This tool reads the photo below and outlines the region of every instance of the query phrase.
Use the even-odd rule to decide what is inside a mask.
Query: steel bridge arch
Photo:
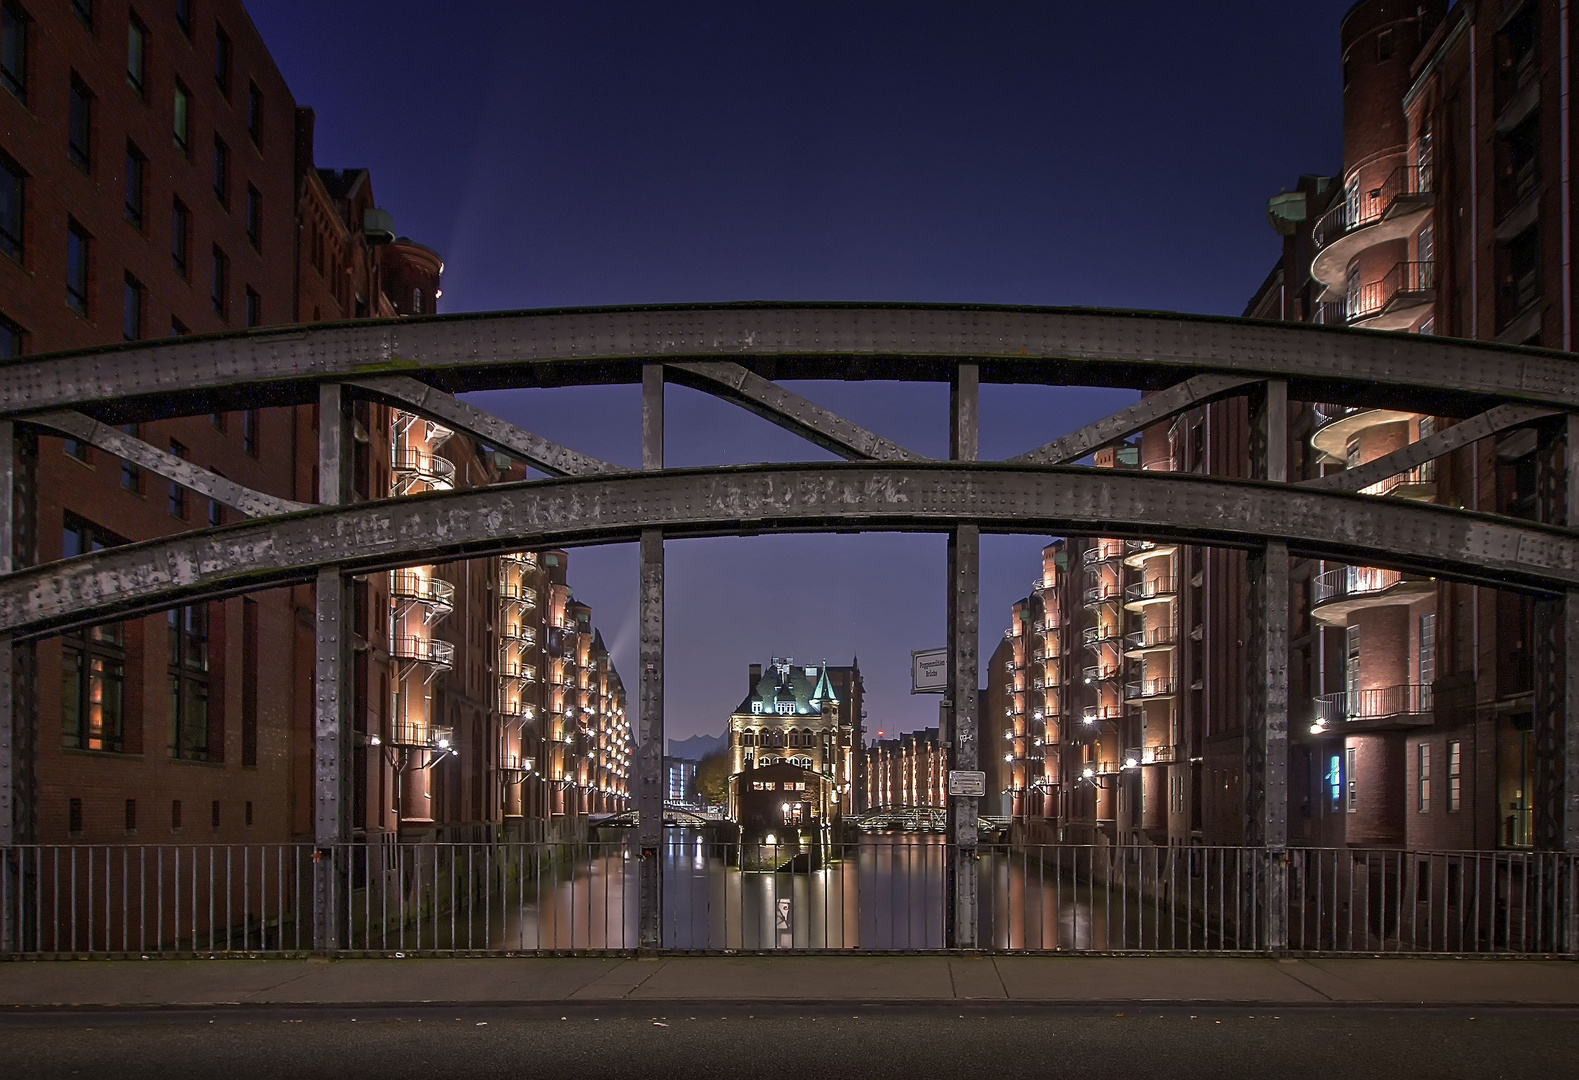
[[[1407,335],[1144,312],[954,305],[756,303],[557,310],[325,324],[27,357],[0,364],[0,487],[27,490],[26,457],[16,455],[17,427],[114,439],[107,424],[274,404],[320,403],[320,467],[326,504],[347,502],[351,395],[368,394],[435,417],[564,479],[301,511],[119,439],[142,466],[261,515],[250,522],[13,570],[13,499],[0,512],[0,644],[175,602],[316,577],[318,601],[315,834],[327,853],[343,838],[348,649],[343,622],[347,575],[383,567],[529,546],[639,540],[641,611],[639,802],[653,831],[661,817],[663,540],[667,536],[901,529],[949,533],[950,685],[977,685],[979,532],[1064,530],[1239,545],[1249,549],[1247,838],[1264,849],[1268,948],[1279,946],[1287,739],[1289,552],[1374,563],[1545,594],[1536,678],[1549,842],[1579,849],[1579,538],[1569,524],[1579,508],[1579,365],[1565,353]],[[1366,468],[1401,469],[1512,426],[1537,425],[1546,469],[1546,525],[1287,482],[1287,398],[1393,408],[1472,419]],[[557,446],[446,396],[467,389],[640,382],[643,402],[643,468],[630,471]],[[663,384],[682,382],[737,403],[855,463],[666,471],[663,467]],[[1252,398],[1252,481],[1068,468],[1085,453],[1228,393]],[[1002,464],[976,460],[980,382],[1114,386],[1158,391],[1135,406]],[[773,382],[794,378],[935,381],[950,385],[950,463],[930,462]],[[0,667],[0,847],[13,840],[12,665]],[[314,915],[325,943],[338,934],[339,869],[329,857],[318,867]],[[976,764],[974,692],[953,701],[954,766]],[[974,874],[961,864],[953,909],[954,945],[974,943]],[[643,859],[642,942],[656,944],[659,903],[656,859]],[[975,801],[955,800],[954,834],[963,860],[975,843]],[[1579,940],[1579,905],[1570,904],[1569,940]]]

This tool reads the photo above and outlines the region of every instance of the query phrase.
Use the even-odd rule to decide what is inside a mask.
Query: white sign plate
[[[947,648],[912,651],[912,694],[931,693],[945,693],[947,684]]]
[[[980,798],[986,796],[986,777],[983,771],[950,770],[947,775],[947,787],[949,796],[974,797]]]

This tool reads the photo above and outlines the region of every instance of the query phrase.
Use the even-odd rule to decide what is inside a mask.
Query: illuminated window
[[[1459,812],[1461,805],[1461,743],[1455,740],[1447,743],[1448,797],[1447,810],[1451,813]]]
[[[1353,746],[1345,749],[1345,766],[1343,780],[1345,784],[1345,791],[1346,797],[1345,810],[1349,813],[1356,813],[1358,809],[1357,800],[1356,766],[1357,750]]]
[[[67,632],[62,635],[61,704],[63,746],[73,749],[119,752],[123,751],[124,723],[124,676],[125,656],[122,624],[115,623]],[[70,557],[114,546],[124,541],[91,524],[68,517],[63,536],[63,557]]]
[[[1417,812],[1427,814],[1430,810],[1430,777],[1431,765],[1429,744],[1423,742],[1417,745]]]
[[[751,712],[754,714],[761,714],[763,711],[763,703],[759,701],[753,701],[751,704]]]
[[[172,756],[184,760],[210,760],[210,743],[208,695],[209,685],[209,652],[208,607],[205,603],[171,609],[167,614],[168,642],[168,671]]]

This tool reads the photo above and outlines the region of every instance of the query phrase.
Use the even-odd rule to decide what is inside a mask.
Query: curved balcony
[[[1315,733],[1340,725],[1363,724],[1366,729],[1384,729],[1392,727],[1416,727],[1431,723],[1434,718],[1434,693],[1431,684],[1406,684],[1395,686],[1326,694],[1315,699]]]
[[[1124,637],[1124,651],[1126,657],[1135,657],[1147,654],[1169,651],[1177,647],[1179,642],[1177,627],[1171,624],[1151,627],[1130,633]]]
[[[1432,167],[1428,166],[1402,166],[1393,170],[1380,186],[1360,193],[1354,200],[1342,200],[1318,220],[1312,232],[1317,251],[1310,273],[1332,293],[1345,292],[1348,266],[1358,254],[1377,244],[1410,236],[1430,211],[1434,201]]]
[[[393,639],[390,652],[396,659],[424,664],[437,669],[447,669],[453,667],[454,645],[450,642],[434,638],[411,636],[404,636]]]
[[[537,641],[537,629],[531,625],[516,623],[507,623],[499,629],[500,640],[518,647],[533,647]]]
[[[1093,685],[1103,682],[1118,680],[1120,672],[1118,665],[1106,665],[1098,664],[1084,667],[1082,671],[1082,677],[1084,682],[1089,685]]]
[[[1170,699],[1175,696],[1175,683],[1171,677],[1147,679],[1125,684],[1124,695],[1126,701],[1135,702]]]
[[[1172,577],[1161,576],[1133,583],[1124,589],[1124,606],[1127,610],[1136,611],[1152,604],[1170,602],[1177,596]]]
[[[523,683],[535,682],[537,678],[537,671],[535,665],[513,661],[501,662],[498,670],[501,678],[513,680]]]
[[[537,601],[537,591],[533,588],[517,582],[512,582],[502,578],[499,584],[499,594],[501,599],[507,602],[518,604],[527,609],[535,608]]]
[[[1122,761],[1125,768],[1135,768],[1146,765],[1171,763],[1178,760],[1177,748],[1171,745],[1154,745],[1152,746],[1129,748],[1124,751]]]
[[[1115,705],[1089,705],[1083,707],[1081,711],[1082,725],[1095,725],[1101,722],[1116,722],[1124,717],[1123,707]]]
[[[539,566],[537,553],[533,551],[519,551],[506,553],[499,557],[502,561],[529,570],[535,570]]]
[[[1176,553],[1178,545],[1171,542],[1161,542],[1146,540],[1131,540],[1126,542],[1126,554],[1123,561],[1126,566],[1133,568],[1142,567],[1150,559],[1172,555]]]
[[[1351,614],[1361,609],[1406,604],[1434,592],[1435,584],[1432,579],[1406,575],[1397,571],[1368,567],[1343,567],[1320,574],[1315,580],[1312,595],[1312,616],[1322,623],[1341,626],[1346,624]]]
[[[1122,547],[1116,543],[1110,542],[1100,542],[1095,546],[1085,549],[1082,553],[1082,565],[1088,568],[1119,560],[1123,555]]]
[[[1106,582],[1097,585],[1089,586],[1083,591],[1083,605],[1088,608],[1109,604],[1118,603],[1123,592],[1117,582]]]
[[[1381,279],[1363,283],[1342,301],[1342,323],[1350,327],[1380,330],[1407,330],[1432,307],[1436,294],[1433,261],[1396,263]],[[1324,322],[1328,320],[1328,307],[1324,305],[1319,314]]]
[[[1082,645],[1088,649],[1094,649],[1105,644],[1116,644],[1120,638],[1117,628],[1113,623],[1099,623],[1082,629]]]
[[[1409,421],[1415,413],[1389,409],[1353,407],[1319,403],[1315,406],[1317,426],[1311,438],[1312,446],[1322,454],[1328,463],[1347,464],[1347,449],[1351,440],[1364,430],[1381,425]]]
[[[393,726],[391,734],[391,743],[399,747],[449,751],[453,745],[453,729],[447,726],[433,725],[423,720],[397,720]]]
[[[500,714],[507,718],[528,721],[535,719],[536,709],[532,703],[519,700],[506,699],[501,702],[499,708]]]
[[[424,605],[428,610],[429,619],[438,618],[453,611],[454,585],[446,580],[409,568],[396,570],[391,573],[391,595],[398,600]]]
[[[397,494],[407,494],[419,484],[425,485],[428,490],[452,490],[456,473],[455,465],[448,459],[423,450],[407,449],[397,449],[392,452],[391,466]]]
[[[1381,481],[1359,488],[1360,493],[1364,494],[1423,500],[1433,499],[1436,492],[1435,461],[1431,460]]]

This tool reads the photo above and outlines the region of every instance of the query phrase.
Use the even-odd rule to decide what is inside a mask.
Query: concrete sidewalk
[[[1553,1007],[1579,1009],[1579,963],[1559,960],[1343,959],[867,956],[744,957],[302,960],[17,961],[0,963],[0,1009],[147,1008],[480,1005],[634,1006],[642,1003],[738,1006],[753,1003],[932,1005],[980,1003],[1070,1006],[1162,1004],[1320,1006]]]

